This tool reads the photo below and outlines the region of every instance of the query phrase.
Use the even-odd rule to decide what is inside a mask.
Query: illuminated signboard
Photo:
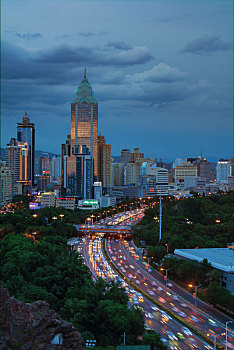
[[[38,203],[30,202],[29,205],[29,209],[35,210],[38,209]]]
[[[98,205],[98,200],[94,200],[90,199],[92,200],[83,200],[83,206],[87,206]]]

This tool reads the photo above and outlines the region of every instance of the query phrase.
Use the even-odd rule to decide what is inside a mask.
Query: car
[[[154,295],[154,292],[150,291],[147,292],[151,295]]]
[[[156,306],[151,306],[151,307],[154,311],[158,311],[160,309]]]
[[[185,339],[184,335],[182,333],[178,332],[177,331],[177,336],[181,339]]]
[[[182,327],[182,331],[187,335],[189,336],[193,334],[192,333],[188,328],[185,327]]]
[[[198,319],[193,315],[191,315],[190,318],[192,320],[195,322],[198,322]]]

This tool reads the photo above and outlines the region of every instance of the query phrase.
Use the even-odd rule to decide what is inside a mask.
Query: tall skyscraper
[[[27,116],[27,112],[25,112],[25,116],[22,119],[22,123],[17,123],[17,140],[20,142],[28,143],[28,160],[29,178],[30,183],[31,181],[31,186],[35,185],[34,184],[34,173],[35,153],[35,127],[33,123],[30,123],[30,118]]]
[[[98,143],[98,103],[94,96],[91,86],[86,76],[86,68],[84,71],[84,76],[81,83],[78,88],[75,98],[71,104],[71,149],[74,147],[79,145],[82,146],[84,145],[89,148],[90,154],[94,161],[94,180],[97,180],[98,176],[98,151],[97,147]],[[68,166],[68,174],[73,174],[74,170],[74,156],[75,155],[71,154],[71,158],[73,158]]]
[[[68,182],[67,187],[70,194],[78,196],[84,199],[91,199],[92,197],[93,174],[93,159],[87,146],[83,145],[81,146],[77,146],[73,147],[72,152],[75,157],[76,162],[75,163],[75,167],[76,176],[68,178]]]
[[[105,137],[100,134],[99,133],[98,140],[98,179],[102,184],[102,186],[106,188],[110,188],[111,186],[111,145],[106,143]]]

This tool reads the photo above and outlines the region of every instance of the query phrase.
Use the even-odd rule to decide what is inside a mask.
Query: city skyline
[[[23,5],[16,1],[9,2],[3,1],[2,6],[3,23],[2,30],[2,147],[6,146],[11,137],[15,137],[15,125],[22,117],[25,109],[36,128],[36,149],[59,153],[61,144],[69,132],[70,122],[70,104],[82,79],[84,67],[87,67],[87,77],[99,102],[99,130],[111,146],[113,155],[120,155],[121,149],[139,147],[146,155],[164,159],[199,155],[202,147],[205,157],[232,157],[232,2],[199,1],[195,3],[182,1],[173,3],[160,1],[156,2],[131,1],[127,2],[78,2],[70,1],[62,2],[47,2],[46,13],[43,3],[24,1]]]

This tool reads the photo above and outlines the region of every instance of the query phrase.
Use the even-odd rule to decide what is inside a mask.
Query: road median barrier
[[[210,344],[210,345],[214,346],[214,341],[212,340],[201,332],[199,331],[190,324],[170,310],[166,308],[160,303],[152,298],[149,294],[143,291],[137,286],[134,284],[125,276],[119,271],[115,265],[111,260],[106,250],[105,245],[105,241],[104,239],[102,243],[103,251],[107,260],[116,273],[117,273],[129,284],[136,290],[143,295],[154,304],[164,311],[174,319],[184,326],[185,326],[189,329],[195,334],[203,340]],[[216,344],[216,349],[222,350],[226,349],[225,348],[217,343]]]

